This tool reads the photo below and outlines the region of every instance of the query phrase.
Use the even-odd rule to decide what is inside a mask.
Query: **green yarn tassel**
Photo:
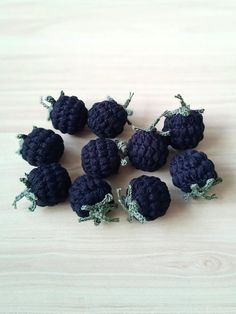
[[[14,202],[13,201],[12,205],[16,210],[17,206],[17,202],[21,200],[21,199],[25,197],[25,198],[31,202],[31,204],[28,208],[29,210],[33,212],[35,209],[37,205],[37,198],[30,190],[30,188],[26,188],[25,190],[15,197]],[[27,187],[28,180],[27,179],[27,175],[26,173],[26,178],[20,178],[20,181],[24,183]]]
[[[132,200],[132,188],[129,184],[127,194],[126,196],[122,196],[121,193],[121,188],[117,189],[118,200],[124,210],[128,213],[128,217],[127,220],[131,223],[133,222],[134,218],[140,222],[142,224],[146,222],[146,220],[144,216],[139,212],[139,208],[140,208],[136,200]]]
[[[57,102],[56,101],[52,96],[43,96],[40,98],[40,102],[43,106],[44,107],[48,110],[48,117],[47,119],[48,121],[51,120],[50,114],[53,109],[53,105]],[[65,95],[63,91],[61,91],[60,96],[64,96]]]
[[[133,115],[133,111],[129,109],[126,108],[129,106],[129,105],[131,101],[133,96],[134,96],[134,93],[131,93],[130,91],[128,99],[125,101],[124,105],[121,106],[126,110],[126,111],[128,115],[129,116]],[[112,97],[108,96],[107,95],[107,100],[110,101],[116,102]]]
[[[217,198],[216,194],[208,195],[208,193],[211,187],[222,182],[223,181],[222,178],[212,178],[207,180],[205,185],[203,187],[199,187],[199,185],[197,184],[192,184],[191,187],[191,192],[189,193],[184,193],[184,199],[187,200],[191,198],[195,199],[202,198],[209,200]]]
[[[108,193],[110,194],[105,195],[104,199],[100,202],[97,203],[93,205],[82,205],[81,210],[87,211],[89,212],[89,216],[79,218],[79,222],[83,222],[85,221],[92,220],[94,221],[94,225],[98,225],[102,222],[119,222],[119,218],[108,218],[107,213],[111,210],[118,207],[117,206],[117,205],[113,203],[109,203],[114,200],[112,194]]]
[[[116,139],[114,140],[118,148],[119,154],[121,158],[121,166],[126,166],[128,163],[129,159],[128,159],[127,142],[122,140]]]
[[[164,114],[165,117],[171,117],[175,115],[180,114],[184,116],[188,116],[190,113],[191,112],[190,105],[186,104],[184,100],[180,94],[179,94],[174,97],[178,99],[179,99],[181,104],[181,107],[177,108],[176,110],[170,111],[166,111]],[[191,110],[196,112],[203,113],[204,111],[204,109],[198,109],[194,110]]]

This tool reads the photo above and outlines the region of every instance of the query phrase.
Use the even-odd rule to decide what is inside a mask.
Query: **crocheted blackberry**
[[[107,98],[107,100],[101,102],[95,103],[92,107],[88,112],[88,126],[92,132],[94,132],[98,137],[107,138],[114,138],[122,132],[124,128],[125,122],[131,123],[127,120],[128,115],[132,115],[132,111],[128,110],[127,108],[134,94],[130,93],[129,97],[126,101],[124,105],[118,104],[115,100],[110,97]]]
[[[92,177],[87,175],[82,176],[77,178],[72,185],[69,192],[70,196],[70,201],[72,209],[76,212],[79,217],[80,217],[79,222],[81,222],[89,220],[93,220],[95,225],[99,225],[102,221],[107,222],[119,221],[119,218],[111,218],[107,216],[107,213],[117,207],[114,202],[112,193],[110,185],[105,181],[101,179]]]
[[[51,130],[46,130],[48,129],[34,127],[31,133],[27,135],[23,134],[20,134],[16,137],[20,139],[20,148],[18,152],[22,157],[24,159],[30,164],[34,166],[39,166],[43,164],[47,164],[58,161],[62,155],[64,151],[64,144],[63,140],[60,135],[56,134]]]
[[[142,175],[140,177],[132,179],[129,184],[127,191],[126,196],[120,196],[121,189],[117,189],[118,197],[119,201],[123,208],[128,214],[128,221],[132,222],[134,218],[143,223],[147,221],[153,220],[164,215],[169,207],[171,200],[167,185],[158,178],[153,176]]]
[[[78,99],[76,96],[66,96],[62,90],[60,96],[57,101],[51,96],[41,98],[41,104],[49,110],[49,115],[48,120],[51,120],[54,128],[59,130],[63,133],[74,134],[82,130],[87,122],[87,116],[88,112],[83,101]]]
[[[40,206],[51,206],[63,202],[67,198],[69,189],[71,185],[71,181],[69,176],[67,170],[57,163],[53,163],[46,165],[42,165],[37,168],[35,168],[28,174],[24,174],[27,176],[19,180],[26,185],[26,189],[15,198],[13,205],[15,208],[18,201],[25,197],[32,203],[28,210],[34,211],[37,205]]]
[[[126,165],[127,161],[125,157],[126,151],[126,143],[122,141],[100,138],[95,139],[91,141],[83,147],[81,154],[82,166],[86,174],[91,175],[89,176],[95,177],[104,178],[117,173],[121,165]]]
[[[149,128],[144,130],[142,129],[134,128],[136,132],[132,136],[129,140],[127,146],[128,156],[130,161],[135,168],[140,169],[144,171],[154,171],[158,169],[163,166],[166,162],[169,153],[168,146],[169,140],[167,137],[169,134],[169,132],[161,132],[156,130],[155,126],[160,119],[161,115]]]
[[[204,111],[204,109],[196,110],[191,110],[189,105],[185,103],[181,95],[174,96],[179,99],[181,103],[181,107],[173,111],[166,111],[165,114],[166,120],[165,118],[164,124],[163,131],[170,131],[170,144],[173,148],[182,150],[196,147],[203,138],[204,131],[205,127],[203,123],[203,118],[202,114]]]
[[[193,199],[202,198],[210,200],[211,199],[216,198],[216,194],[208,195],[208,193],[211,187],[223,181],[219,178],[215,170],[215,167],[212,161],[208,159],[207,155],[205,153],[194,150],[188,150],[183,153],[175,156],[170,164],[170,171],[172,178],[173,184],[179,188],[184,192],[184,198],[188,199],[192,197]]]

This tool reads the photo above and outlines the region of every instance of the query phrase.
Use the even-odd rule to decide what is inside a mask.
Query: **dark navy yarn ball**
[[[207,180],[212,178],[217,179],[217,174],[215,170],[215,167],[212,161],[208,159],[207,155],[205,153],[194,150],[188,150],[183,153],[175,156],[170,164],[170,173],[172,177],[173,184],[184,192],[187,193],[191,193],[191,184],[198,184],[200,188],[206,184]]]
[[[71,181],[67,170],[57,163],[53,163],[46,165],[42,165],[37,168],[34,168],[27,176],[27,180],[26,184],[32,193],[37,197],[37,202],[36,200],[37,205],[42,206],[51,206],[59,203],[64,201],[68,197],[69,189],[71,185]]]
[[[118,104],[115,100],[106,100],[101,102],[95,103],[92,107],[88,112],[88,126],[92,132],[96,134],[98,137],[107,138],[114,138],[122,132],[127,121],[127,116],[128,116],[127,112],[122,105]]]
[[[129,139],[127,148],[128,150],[128,156],[130,161],[135,168],[145,171],[154,171],[158,169],[163,166],[166,162],[169,153],[168,146],[168,137],[163,136],[157,133],[155,129],[151,131],[140,130],[133,134],[131,138]]]
[[[83,101],[78,99],[76,96],[66,96],[63,92],[55,103],[53,103],[52,109],[50,113],[50,117],[54,128],[59,130],[63,133],[74,134],[82,130],[87,122],[87,118],[88,112]]]
[[[61,157],[64,151],[64,143],[62,137],[51,130],[46,129],[42,128],[34,128],[30,134],[26,135],[20,135],[23,140],[22,146],[19,152],[22,156],[22,158],[29,162],[32,166],[39,166],[43,164],[48,164],[53,162],[57,162]]]
[[[137,201],[139,207],[139,211],[148,221],[153,220],[164,215],[169,207],[171,200],[169,192],[167,185],[158,178],[158,177],[142,175],[142,176],[132,179],[130,183],[132,190],[132,199]]]
[[[118,149],[116,144],[113,140],[109,139],[97,138],[99,139],[92,140],[87,144],[83,148],[81,154],[82,166],[86,174],[95,177],[104,178],[117,173],[119,169],[121,163],[121,159],[119,155]]]
[[[203,118],[202,114],[196,111],[191,110],[188,116],[186,116],[179,114],[174,115],[171,117],[166,117],[164,123],[163,131],[170,131],[170,144],[173,148],[182,150],[196,147],[201,140],[203,139],[204,135],[204,131],[205,127],[203,122]]]
[[[86,217],[90,215],[88,211],[81,210],[82,205],[93,205],[103,200],[108,193],[112,194],[111,190],[111,186],[105,181],[99,178],[94,178],[88,175],[84,175],[77,178],[73,183],[69,191],[71,207],[76,212],[79,217]]]

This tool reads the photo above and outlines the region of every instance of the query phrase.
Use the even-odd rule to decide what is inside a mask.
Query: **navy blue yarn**
[[[205,153],[194,150],[188,150],[183,153],[175,156],[170,164],[170,173],[172,177],[173,184],[184,192],[189,193],[191,192],[191,184],[198,184],[200,188],[205,185],[208,179],[214,178],[218,178],[213,162],[209,159]]]
[[[168,138],[160,135],[155,130],[149,131],[140,130],[135,132],[129,140],[127,148],[128,150],[128,156],[130,161],[135,168],[140,169],[144,171],[154,171],[158,169],[163,166],[166,162],[169,153],[168,148]]]
[[[130,184],[132,188],[132,199],[137,201],[140,208],[139,211],[147,220],[153,220],[164,215],[169,207],[171,200],[167,185],[158,178],[158,177],[142,175],[142,176],[135,178],[130,181]]]
[[[90,213],[87,211],[81,210],[82,205],[93,205],[103,200],[107,193],[112,194],[111,190],[111,186],[105,181],[99,178],[94,178],[88,175],[84,175],[75,179],[71,187],[69,193],[70,197],[70,201],[72,209],[76,212],[78,216],[83,217],[87,217]]]
[[[203,139],[205,126],[204,126],[202,114],[196,111],[191,110],[189,116],[184,116],[180,114],[177,114],[171,117],[165,117],[163,131],[170,131],[170,144],[173,148],[183,150],[193,148],[197,146],[199,142]]]
[[[36,202],[38,206],[51,206],[63,202],[67,198],[70,186],[71,186],[71,181],[69,176],[67,170],[57,163],[53,163],[46,165],[42,165],[37,168],[34,168],[27,176],[27,181],[26,185],[34,195],[38,198]]]
[[[61,95],[58,99],[53,105],[53,109],[50,113],[50,117],[54,128],[59,130],[63,133],[74,134],[82,130],[87,122],[87,118],[88,112],[83,101],[79,99],[75,96],[68,97],[70,96]]]
[[[62,137],[51,130],[49,130],[42,128],[34,128],[31,133],[23,136],[24,141],[20,153],[25,160],[30,164],[34,166],[39,166],[43,164],[47,164],[58,161],[62,155],[64,151],[64,143]]]
[[[92,107],[88,112],[88,126],[93,133],[95,133],[98,137],[107,138],[114,138],[122,132],[124,128],[124,126],[127,121],[127,113],[125,109],[119,104],[115,101],[110,100],[106,100],[101,102],[95,103]]]
[[[90,175],[94,177],[104,178],[117,173],[119,169],[121,161],[116,143],[110,139],[97,138],[97,139],[89,141],[89,143],[84,146],[81,153],[82,166],[86,174]]]

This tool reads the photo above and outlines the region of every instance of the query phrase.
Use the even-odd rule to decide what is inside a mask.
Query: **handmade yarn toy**
[[[81,153],[82,166],[86,174],[95,177],[104,178],[117,173],[121,165],[123,166],[127,164],[127,159],[126,155],[127,153],[126,144],[124,141],[114,140],[102,138],[96,138],[98,139],[88,141],[90,142],[84,146]]]
[[[155,126],[163,115],[161,115],[149,128],[145,129],[141,129],[134,127],[135,132],[129,140],[127,145],[128,157],[130,161],[135,168],[140,169],[144,171],[149,171],[151,172],[157,170],[165,164],[169,153],[168,146],[169,141],[168,137],[169,135],[169,131],[166,132],[158,131]]]
[[[42,128],[33,127],[33,129],[28,135],[22,134],[16,135],[20,140],[20,147],[18,152],[22,157],[24,159],[30,164],[34,166],[39,166],[43,164],[47,164],[58,161],[62,155],[64,151],[64,143],[62,137],[51,130],[46,129]]]
[[[173,148],[182,150],[196,147],[203,138],[204,131],[205,127],[203,123],[203,118],[202,114],[204,111],[204,109],[192,110],[191,111],[190,106],[185,103],[181,95],[174,96],[179,99],[181,103],[181,107],[173,111],[167,111],[163,114],[166,118],[164,124],[163,131],[170,131],[170,144]]]
[[[106,215],[112,210],[118,206],[114,202],[112,193],[110,185],[105,181],[99,178],[94,178],[88,175],[84,175],[77,178],[72,185],[69,192],[70,196],[70,201],[72,209],[76,212],[79,217],[80,217],[79,222],[81,222],[89,220],[93,220],[95,225],[98,225],[102,222],[116,222],[120,220],[117,218],[111,218]]]
[[[217,174],[215,170],[215,167],[212,161],[208,159],[207,155],[205,153],[194,150],[188,150],[183,153],[175,156],[170,164],[170,173],[172,177],[173,184],[184,192],[184,198],[187,199],[191,198],[195,199],[202,198],[209,200],[216,198],[216,194],[208,195],[208,193],[211,187],[223,181]]]
[[[82,130],[87,122],[87,116],[88,112],[83,101],[78,99],[76,96],[66,96],[62,90],[60,97],[56,101],[52,96],[42,97],[41,100],[41,104],[48,109],[49,113],[48,120],[51,120],[54,128],[59,130],[63,133],[74,134]]]
[[[34,211],[37,205],[40,206],[51,206],[63,202],[67,198],[69,189],[71,185],[71,181],[69,176],[67,170],[57,163],[53,163],[46,165],[42,165],[37,168],[35,168],[28,174],[24,174],[27,176],[19,180],[26,185],[26,189],[15,198],[13,205],[16,209],[17,202],[24,197],[28,199],[32,203],[28,209],[31,211]]]
[[[118,195],[118,199],[122,207],[128,214],[128,221],[132,222],[134,218],[141,223],[148,221],[153,220],[164,215],[169,207],[171,200],[167,185],[158,178],[153,176],[142,175],[142,176],[132,179],[129,184],[126,196],[121,196],[121,189],[117,190]]]
[[[124,105],[118,104],[113,98],[109,97],[105,101],[99,102],[94,104],[88,112],[88,120],[87,122],[89,129],[99,137],[106,138],[114,138],[122,132],[126,123],[130,123],[127,118],[130,115],[132,115],[132,111],[127,109],[128,106],[134,94],[130,93],[129,97],[126,101]]]

